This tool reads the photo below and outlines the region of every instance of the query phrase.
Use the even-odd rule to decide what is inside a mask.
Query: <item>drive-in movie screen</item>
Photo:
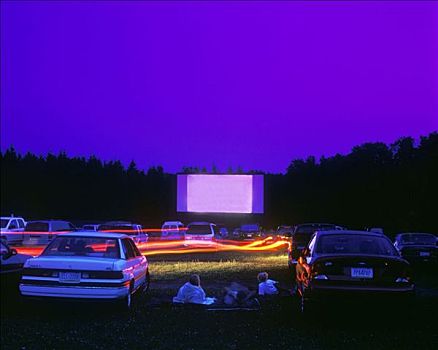
[[[263,213],[263,175],[211,175],[194,174],[190,175],[177,175],[177,193],[178,197],[177,202],[177,211],[182,212],[227,213]]]
[[[136,0],[85,0],[81,1],[1,0],[0,5],[0,350],[76,349],[233,350],[385,350],[438,349],[438,1],[376,1]]]

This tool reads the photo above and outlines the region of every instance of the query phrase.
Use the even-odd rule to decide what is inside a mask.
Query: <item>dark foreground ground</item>
[[[438,349],[438,280],[437,271],[429,271],[417,276],[419,286],[412,310],[407,312],[402,305],[395,306],[390,303],[379,303],[375,301],[361,300],[345,304],[336,304],[320,310],[314,310],[312,314],[303,317],[292,298],[285,298],[265,304],[260,311],[210,311],[188,308],[173,308],[167,304],[158,305],[157,301],[175,294],[175,287],[180,281],[170,280],[166,283],[157,281],[149,295],[138,297],[131,313],[116,312],[110,304],[70,303],[24,303],[19,299],[1,298],[1,349],[8,349],[298,349]],[[210,295],[219,295],[221,284],[213,273],[210,279],[204,279],[204,287]],[[258,267],[233,275],[233,281],[240,277],[242,282],[250,284]],[[271,274],[283,283],[287,284],[287,269],[272,266]]]

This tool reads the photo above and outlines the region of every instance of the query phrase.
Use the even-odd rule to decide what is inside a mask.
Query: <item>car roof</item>
[[[13,216],[5,217],[7,216],[4,216],[0,217],[0,219],[10,220],[11,219],[23,219],[24,221],[23,217],[16,216],[18,217]]]
[[[351,230],[325,230],[327,231],[321,230],[323,231],[316,231],[316,232],[319,236],[324,235],[335,235],[333,234],[342,235],[344,234],[349,235],[356,235],[354,234],[361,235],[366,235],[370,236],[383,237],[381,236],[387,237],[383,234],[378,232],[367,231]]]
[[[109,238],[114,239],[129,238],[129,236],[124,234],[118,233],[97,232],[83,231],[74,231],[76,232],[62,233],[57,235],[60,236],[64,236],[71,237],[69,236],[76,237],[81,237],[100,238]]]
[[[210,222],[204,222],[200,221],[198,222],[192,222],[188,224],[188,226],[191,225],[216,225]]]
[[[409,235],[407,234],[412,235],[420,234],[423,235],[430,235],[434,236],[436,235],[432,233],[422,232],[401,232],[403,233],[399,233],[399,235]]]
[[[63,220],[34,220],[26,222],[29,224],[30,223],[52,223],[57,222],[70,223],[69,221]]]
[[[304,223],[302,224],[298,224],[295,226],[321,226],[325,225],[334,226],[340,226],[335,224],[329,223]]]
[[[174,225],[172,224],[178,225],[182,225],[184,224],[180,221],[166,221],[162,224],[165,225]]]

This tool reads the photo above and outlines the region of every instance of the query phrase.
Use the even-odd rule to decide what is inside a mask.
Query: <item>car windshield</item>
[[[48,223],[38,222],[31,222],[27,224],[25,230],[29,232],[48,232],[49,230],[49,225]]]
[[[131,225],[102,225],[99,227],[99,231],[104,231],[118,233],[123,233],[129,235],[137,235],[138,233],[138,231]]]
[[[1,228],[6,228],[9,221],[10,220],[5,219],[1,219]]]
[[[401,242],[404,244],[411,244],[430,245],[435,245],[436,243],[437,238],[433,235],[429,234],[403,234],[401,237]]]
[[[92,237],[65,237],[57,236],[47,247],[41,255],[44,256],[84,256],[100,258],[120,258],[119,246],[117,240],[115,239]]]
[[[384,237],[368,235],[348,234],[327,234],[320,237],[317,243],[316,252],[320,254],[355,254],[378,255],[383,255],[396,256],[397,252],[391,243]]]
[[[188,234],[205,235],[213,234],[212,233],[211,226],[209,225],[191,225],[187,228],[189,229],[185,232]]]

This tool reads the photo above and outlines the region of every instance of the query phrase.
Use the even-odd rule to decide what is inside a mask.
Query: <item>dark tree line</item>
[[[421,138],[418,144],[411,138],[402,138],[391,145],[380,143],[367,143],[353,148],[350,153],[317,160],[313,157],[292,161],[285,174],[265,174],[265,215],[246,219],[256,220],[268,226],[314,221],[332,222],[359,228],[375,226],[394,231],[403,230],[420,230],[438,232],[438,132]],[[76,220],[98,220],[121,219],[135,220],[147,225],[159,225],[163,220],[176,217],[176,175],[164,173],[162,167],[152,167],[146,172],[139,170],[133,161],[126,169],[119,161],[103,162],[93,156],[89,158],[70,158],[64,153],[39,157],[29,153],[20,156],[11,148],[0,154],[1,168],[1,214],[6,215],[12,212],[30,219],[53,218],[68,218]],[[183,173],[219,173],[214,165],[211,171],[194,167],[184,167]],[[239,168],[234,171],[230,168],[224,173],[242,173]]]

